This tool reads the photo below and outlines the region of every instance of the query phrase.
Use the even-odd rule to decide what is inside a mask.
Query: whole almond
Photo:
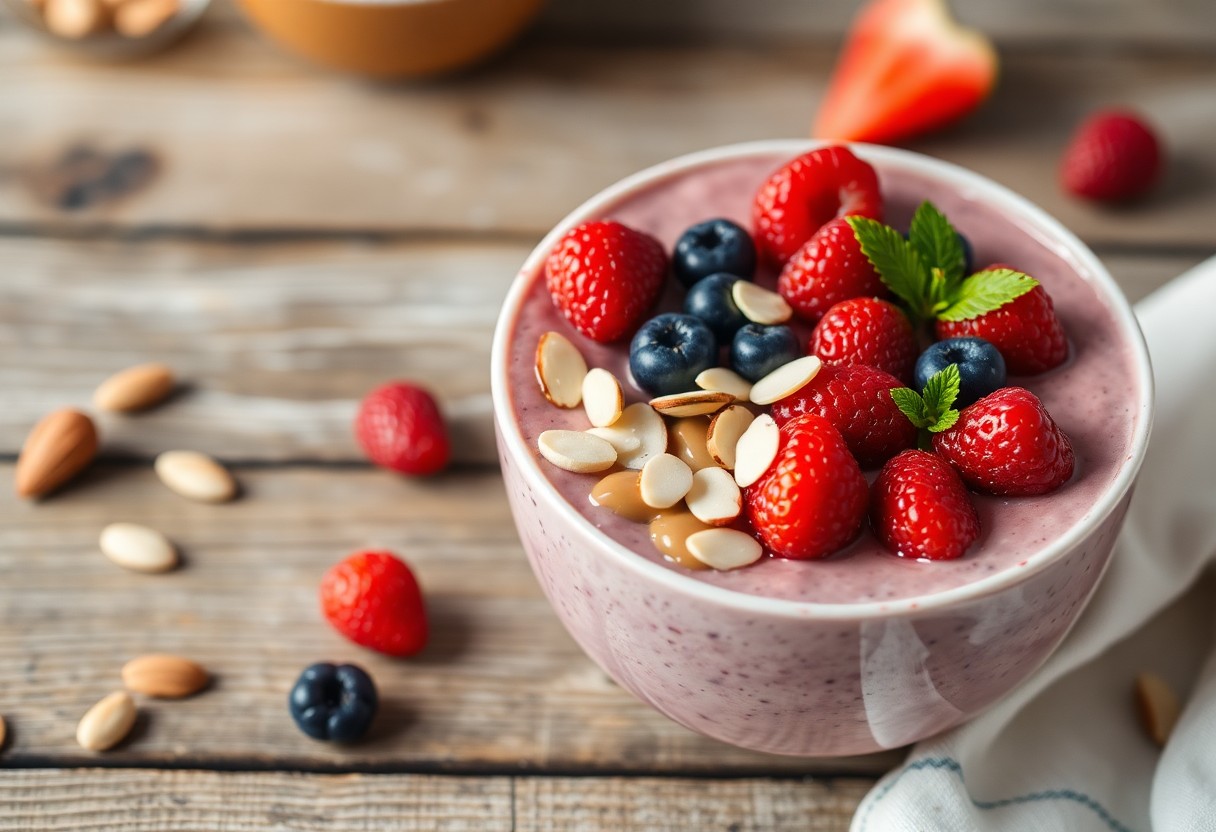
[[[0,749],[4,749],[3,748],[6,738],[6,724],[3,716],[0,716]]]
[[[78,743],[87,750],[102,751],[110,749],[124,739],[133,726],[136,718],[136,707],[130,695],[124,691],[118,691],[105,697],[89,709],[78,724],[76,736]]]
[[[180,11],[178,0],[128,0],[114,9],[114,28],[125,37],[133,38],[146,37],[174,17]]]
[[[165,654],[149,654],[131,660],[122,669],[121,673],[124,684],[128,690],[156,698],[183,698],[194,694],[206,686],[209,677],[205,669],[195,662],[182,657]]]
[[[22,497],[42,497],[64,484],[88,465],[97,453],[98,437],[94,423],[88,416],[77,410],[68,408],[54,411],[36,424],[25,441],[17,462],[15,472],[15,492]]]
[[[175,383],[173,371],[166,365],[159,363],[149,363],[128,368],[108,377],[93,393],[93,403],[100,410],[116,412],[132,412],[147,409],[163,401],[173,390]]]
[[[108,525],[100,534],[99,549],[113,562],[120,566],[135,571],[153,573],[168,571],[178,563],[178,556],[174,545],[160,532],[138,524],[121,522]]]
[[[106,13],[99,0],[45,0],[43,11],[45,25],[49,31],[60,37],[70,39],[82,39],[103,29],[106,24]]]
[[[204,502],[220,503],[230,500],[236,495],[236,483],[229,471],[214,459],[199,452],[178,450],[165,452],[157,457],[154,464],[155,471],[164,484],[181,496]]]
[[[1144,672],[1137,676],[1135,689],[1137,706],[1143,727],[1154,743],[1161,747],[1165,746],[1180,716],[1181,708],[1177,695],[1165,680],[1153,673]]]

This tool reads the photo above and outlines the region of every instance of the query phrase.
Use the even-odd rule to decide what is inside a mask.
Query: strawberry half
[[[980,33],[961,27],[953,20],[943,0],[873,0],[856,19],[814,123],[813,136],[835,140],[892,143],[944,126],[966,115],[988,96],[995,82],[999,60],[990,41]]]

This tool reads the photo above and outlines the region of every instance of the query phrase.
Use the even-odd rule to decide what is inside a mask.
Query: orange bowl
[[[451,71],[472,64],[498,50],[519,34],[540,8],[544,0],[238,0],[245,14],[256,27],[286,48],[315,62],[335,69],[380,78],[418,77]]]

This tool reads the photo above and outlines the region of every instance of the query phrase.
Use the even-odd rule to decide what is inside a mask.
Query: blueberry
[[[958,337],[937,342],[926,349],[917,360],[914,372],[914,381],[917,391],[922,390],[928,379],[952,363],[958,365],[960,376],[960,392],[954,407],[961,409],[1006,385],[1006,367],[1003,357],[994,345],[983,339],[975,337]]]
[[[732,297],[732,286],[743,278],[727,273],[717,273],[701,279],[690,288],[685,298],[684,312],[699,318],[704,321],[721,341],[729,341],[738,329],[749,321],[738,308]]]
[[[797,336],[788,326],[780,325],[770,326],[750,323],[737,330],[731,348],[731,366],[737,373],[750,381],[756,381],[781,366],[801,356],[801,351]]]
[[[316,739],[340,742],[353,742],[365,734],[377,710],[378,698],[374,683],[368,674],[358,666],[347,664],[317,663],[306,668],[298,678],[289,696],[289,710],[298,727],[307,735]]]
[[[633,338],[630,348],[630,369],[635,382],[653,397],[696,390],[695,377],[704,370],[717,365],[718,343],[709,326],[699,318],[687,314],[668,313],[659,315],[643,324]]]
[[[725,272],[749,279],[753,276],[756,266],[756,254],[753,240],[746,230],[730,220],[719,218],[705,221],[692,226],[683,233],[675,245],[672,263],[673,272],[683,285],[690,287],[703,278],[716,273]]]

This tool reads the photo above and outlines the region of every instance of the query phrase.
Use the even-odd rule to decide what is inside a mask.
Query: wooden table
[[[530,574],[510,519],[492,449],[487,369],[491,331],[502,295],[529,248],[565,211],[618,177],[681,152],[739,140],[804,134],[853,3],[772,0],[744,13],[731,0],[674,3],[557,1],[536,32],[497,62],[456,78],[409,86],[368,85],[306,68],[266,46],[222,2],[181,48],[137,66],[95,66],[52,51],[7,18],[0,19],[0,460],[6,478],[29,425],[54,406],[86,404],[94,384],[114,370],[151,358],[171,362],[190,385],[167,406],[139,418],[103,418],[104,458],[77,485],[38,505],[0,489],[0,708],[11,734],[0,760],[0,826],[13,829],[844,830],[854,804],[899,755],[818,762],[750,754],[693,735],[632,700],[585,658],[560,627]],[[1002,43],[1004,79],[992,104],[960,128],[914,145],[1010,184],[1053,212],[1092,245],[1134,299],[1216,250],[1216,40],[1205,0],[1111,0],[1098,15],[1090,3],[973,1],[964,10]],[[388,546],[415,563],[433,610],[434,642],[418,660],[390,661],[347,644],[322,622],[314,593],[323,570],[349,550]],[[1162,127],[1174,160],[1167,183],[1148,203],[1116,212],[1079,205],[1059,193],[1053,168],[1070,126],[1095,106],[1121,102],[1140,107]],[[360,395],[392,377],[418,378],[438,390],[458,432],[456,468],[436,481],[412,483],[367,466],[353,445],[349,423]],[[117,686],[122,661],[149,650],[195,656],[217,675],[208,693],[180,703],[146,702],[131,740],[106,755],[85,753],[73,742],[75,723],[90,704]],[[314,743],[293,728],[285,695],[302,666],[325,658],[360,661],[376,676],[386,699],[372,739],[345,750]],[[149,471],[153,454],[176,446],[212,452],[232,465],[246,492],[234,505],[193,505],[164,490]],[[185,567],[162,577],[122,572],[97,553],[99,528],[120,518],[157,526],[182,545]]]

